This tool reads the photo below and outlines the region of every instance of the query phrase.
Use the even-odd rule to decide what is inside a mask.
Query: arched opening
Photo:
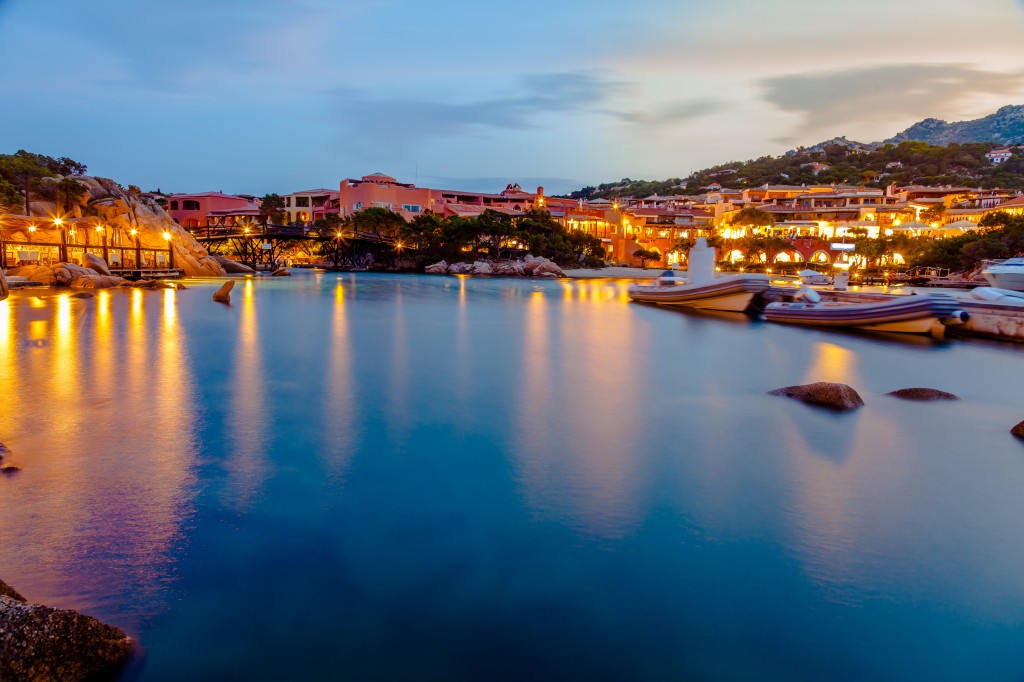
[[[828,252],[822,250],[818,250],[813,253],[810,259],[810,262],[815,263],[829,263],[831,260]]]

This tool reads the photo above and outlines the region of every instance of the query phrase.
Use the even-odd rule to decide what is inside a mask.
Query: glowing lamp
[[[35,231],[37,230],[36,226],[32,225],[28,227],[28,231],[31,233],[37,232]]]
[[[168,231],[164,231],[162,235],[163,237],[166,241],[170,241],[171,239],[171,235]]]
[[[60,227],[63,223],[64,221],[60,218],[55,218],[53,222],[55,226]]]
[[[134,228],[133,227],[130,231],[130,235],[132,236],[136,236],[138,234],[138,230]]]

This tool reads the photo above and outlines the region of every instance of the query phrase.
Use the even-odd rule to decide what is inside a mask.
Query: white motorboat
[[[802,285],[827,285],[832,283],[832,278],[825,274],[809,269],[805,269],[798,273]]]
[[[953,297],[943,294],[932,294],[894,297],[890,299],[865,303],[825,302],[812,290],[801,290],[803,300],[770,303],[765,307],[764,316],[768,321],[828,327],[850,327],[878,331],[931,334],[942,335],[945,326],[962,324],[970,318]]]
[[[1024,291],[1024,258],[1018,257],[994,263],[989,265],[982,270],[982,274],[992,287],[1016,291]]]
[[[628,291],[630,297],[637,302],[653,303],[698,309],[734,312],[743,312],[749,307],[754,296],[769,289],[769,278],[763,274],[741,274],[715,278],[715,249],[707,246],[705,238],[699,237],[689,253],[686,278],[681,277],[679,272],[667,271],[652,284],[639,284],[631,286]]]

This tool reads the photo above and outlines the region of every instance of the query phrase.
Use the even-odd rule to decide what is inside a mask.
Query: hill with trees
[[[895,144],[884,144],[872,150],[855,151],[855,147],[831,142],[814,149],[800,148],[780,156],[765,156],[754,160],[729,162],[698,171],[684,179],[673,178],[662,181],[637,181],[628,179],[584,188],[570,194],[570,198],[618,198],[673,194],[693,195],[704,193],[706,188],[715,184],[737,189],[752,188],[768,184],[791,185],[824,185],[831,184],[860,185],[882,188],[890,184],[948,185],[990,188],[1024,189],[1024,151],[1015,149],[1012,158],[997,165],[986,158],[985,153],[1002,146],[993,142],[953,143],[942,146],[918,141],[905,141]]]
[[[1024,105],[1009,105],[1001,108],[995,113],[979,119],[949,123],[935,118],[929,118],[913,125],[885,142],[890,143],[897,143],[910,140],[927,142],[932,144],[943,145],[954,143],[992,142],[1004,145],[1024,143]]]

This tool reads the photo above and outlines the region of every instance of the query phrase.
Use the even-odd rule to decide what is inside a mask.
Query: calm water
[[[907,342],[700,316],[628,304],[621,281],[556,282],[302,273],[285,280],[239,281],[230,308],[209,301],[216,282],[193,282],[189,291],[114,291],[89,300],[20,294],[0,306],[0,435],[23,472],[0,480],[0,576],[35,601],[82,609],[125,628],[140,639],[146,654],[126,676],[133,680],[627,680],[1024,680],[1024,447],[1006,432],[1024,417],[1024,348],[967,342]],[[838,416],[763,394],[771,388],[814,380],[846,381],[862,391],[867,408]],[[965,399],[951,404],[905,404],[880,393],[918,384],[953,391]]]

